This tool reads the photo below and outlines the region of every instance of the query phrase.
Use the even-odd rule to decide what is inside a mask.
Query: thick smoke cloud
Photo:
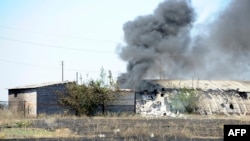
[[[250,54],[250,13],[250,0],[241,0],[240,2],[236,0],[231,0],[231,2],[227,8],[223,11],[213,23],[208,26],[208,31],[211,31],[208,38],[203,41],[206,48],[208,48],[212,54],[208,55],[207,54],[207,58],[213,60],[213,63],[209,62],[203,62],[211,65],[211,71],[209,73],[213,79],[223,79],[246,80],[250,80],[250,64],[249,60]]]
[[[250,75],[249,63],[248,59],[250,56],[250,28],[250,0],[241,0],[241,2],[232,1],[229,5],[216,19],[200,32],[199,36],[195,37],[191,37],[190,33],[194,27],[192,26],[195,19],[195,14],[193,9],[188,1],[182,0],[169,0],[159,4],[153,14],[145,16],[139,16],[134,21],[130,21],[124,24],[124,37],[126,42],[126,46],[121,46],[119,54],[120,58],[128,63],[126,73],[120,75],[118,81],[121,87],[126,88],[137,88],[140,84],[139,82],[143,79],[208,79],[247,80]],[[203,34],[205,32],[208,34]]]

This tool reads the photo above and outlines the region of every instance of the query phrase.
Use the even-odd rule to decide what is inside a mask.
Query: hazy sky
[[[83,81],[89,78],[98,78],[101,66],[107,70],[111,70],[115,78],[121,73],[126,71],[126,63],[121,61],[116,53],[116,46],[123,43],[123,24],[128,21],[133,19],[141,15],[151,14],[153,11],[162,0],[107,0],[103,1],[97,0],[8,0],[0,0],[0,94],[0,100],[6,101],[8,98],[7,88],[25,85],[61,81],[62,77],[61,68],[61,61],[64,61],[64,80],[75,81],[77,72],[82,75]],[[204,22],[207,18],[212,16],[226,4],[229,0],[191,0],[198,14],[197,25]]]

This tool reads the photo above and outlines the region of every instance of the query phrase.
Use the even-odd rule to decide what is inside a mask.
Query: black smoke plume
[[[122,74],[118,78],[118,82],[122,88],[137,88],[140,84],[139,82],[143,79],[218,79],[249,80],[250,74],[249,60],[250,54],[250,0],[242,0],[239,2],[236,0],[232,0],[226,9],[222,11],[212,23],[206,25],[202,30],[198,29],[200,34],[193,38],[190,33],[194,29],[193,24],[195,20],[195,14],[194,10],[189,2],[185,0],[168,0],[159,4],[159,5],[152,14],[144,16],[138,16],[135,20],[126,22],[123,28],[126,45],[119,47],[119,54],[120,58],[128,63],[127,68],[127,72]]]

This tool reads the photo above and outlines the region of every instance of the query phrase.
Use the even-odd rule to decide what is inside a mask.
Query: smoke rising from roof
[[[236,0],[232,0],[226,9],[220,13],[214,21],[206,26],[196,37],[192,37],[190,33],[194,28],[193,23],[195,20],[195,14],[194,10],[189,2],[184,0],[168,0],[159,4],[152,15],[140,16],[135,19],[136,20],[126,22],[123,27],[126,46],[119,46],[120,50],[119,55],[122,60],[128,62],[127,68],[127,72],[120,75],[118,81],[121,87],[126,88],[135,88],[139,86],[139,82],[143,79],[199,79],[220,79],[247,80],[250,75],[250,67],[248,59],[250,56],[250,32],[250,0],[243,0],[237,3]],[[203,34],[205,32],[208,34]]]

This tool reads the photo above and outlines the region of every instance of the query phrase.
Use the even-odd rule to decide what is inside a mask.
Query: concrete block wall
[[[36,115],[37,113],[37,90],[35,89],[12,89],[14,90],[9,90],[9,98],[8,96],[9,104],[9,109],[15,112],[23,112],[23,114],[30,115]]]
[[[111,103],[107,104],[105,108],[106,108],[105,110],[106,112],[117,113],[126,113],[124,112],[130,113],[134,113],[135,111],[135,92],[133,91],[121,91],[116,93],[117,97],[115,97],[115,98]],[[100,105],[97,109],[97,113],[101,112],[103,111],[103,107],[101,106]]]
[[[129,91],[125,92],[118,92],[117,95],[119,95],[113,102],[106,107],[107,111],[109,112],[124,113],[122,112],[134,113],[135,111],[135,92],[133,91]]]
[[[135,99],[135,92],[131,91],[133,92],[117,92],[117,97],[115,97],[115,99],[109,104],[112,105],[134,105]]]
[[[128,112],[129,113],[133,113],[136,111],[134,110],[135,106],[133,105],[107,105],[106,107],[106,111],[109,112],[119,113],[123,113]]]
[[[58,92],[66,90],[65,89],[65,84],[58,84],[56,85],[52,85],[38,88],[37,91],[37,100],[38,98],[37,105],[37,114],[59,114],[64,113],[64,108],[58,105],[57,100],[58,102]]]

